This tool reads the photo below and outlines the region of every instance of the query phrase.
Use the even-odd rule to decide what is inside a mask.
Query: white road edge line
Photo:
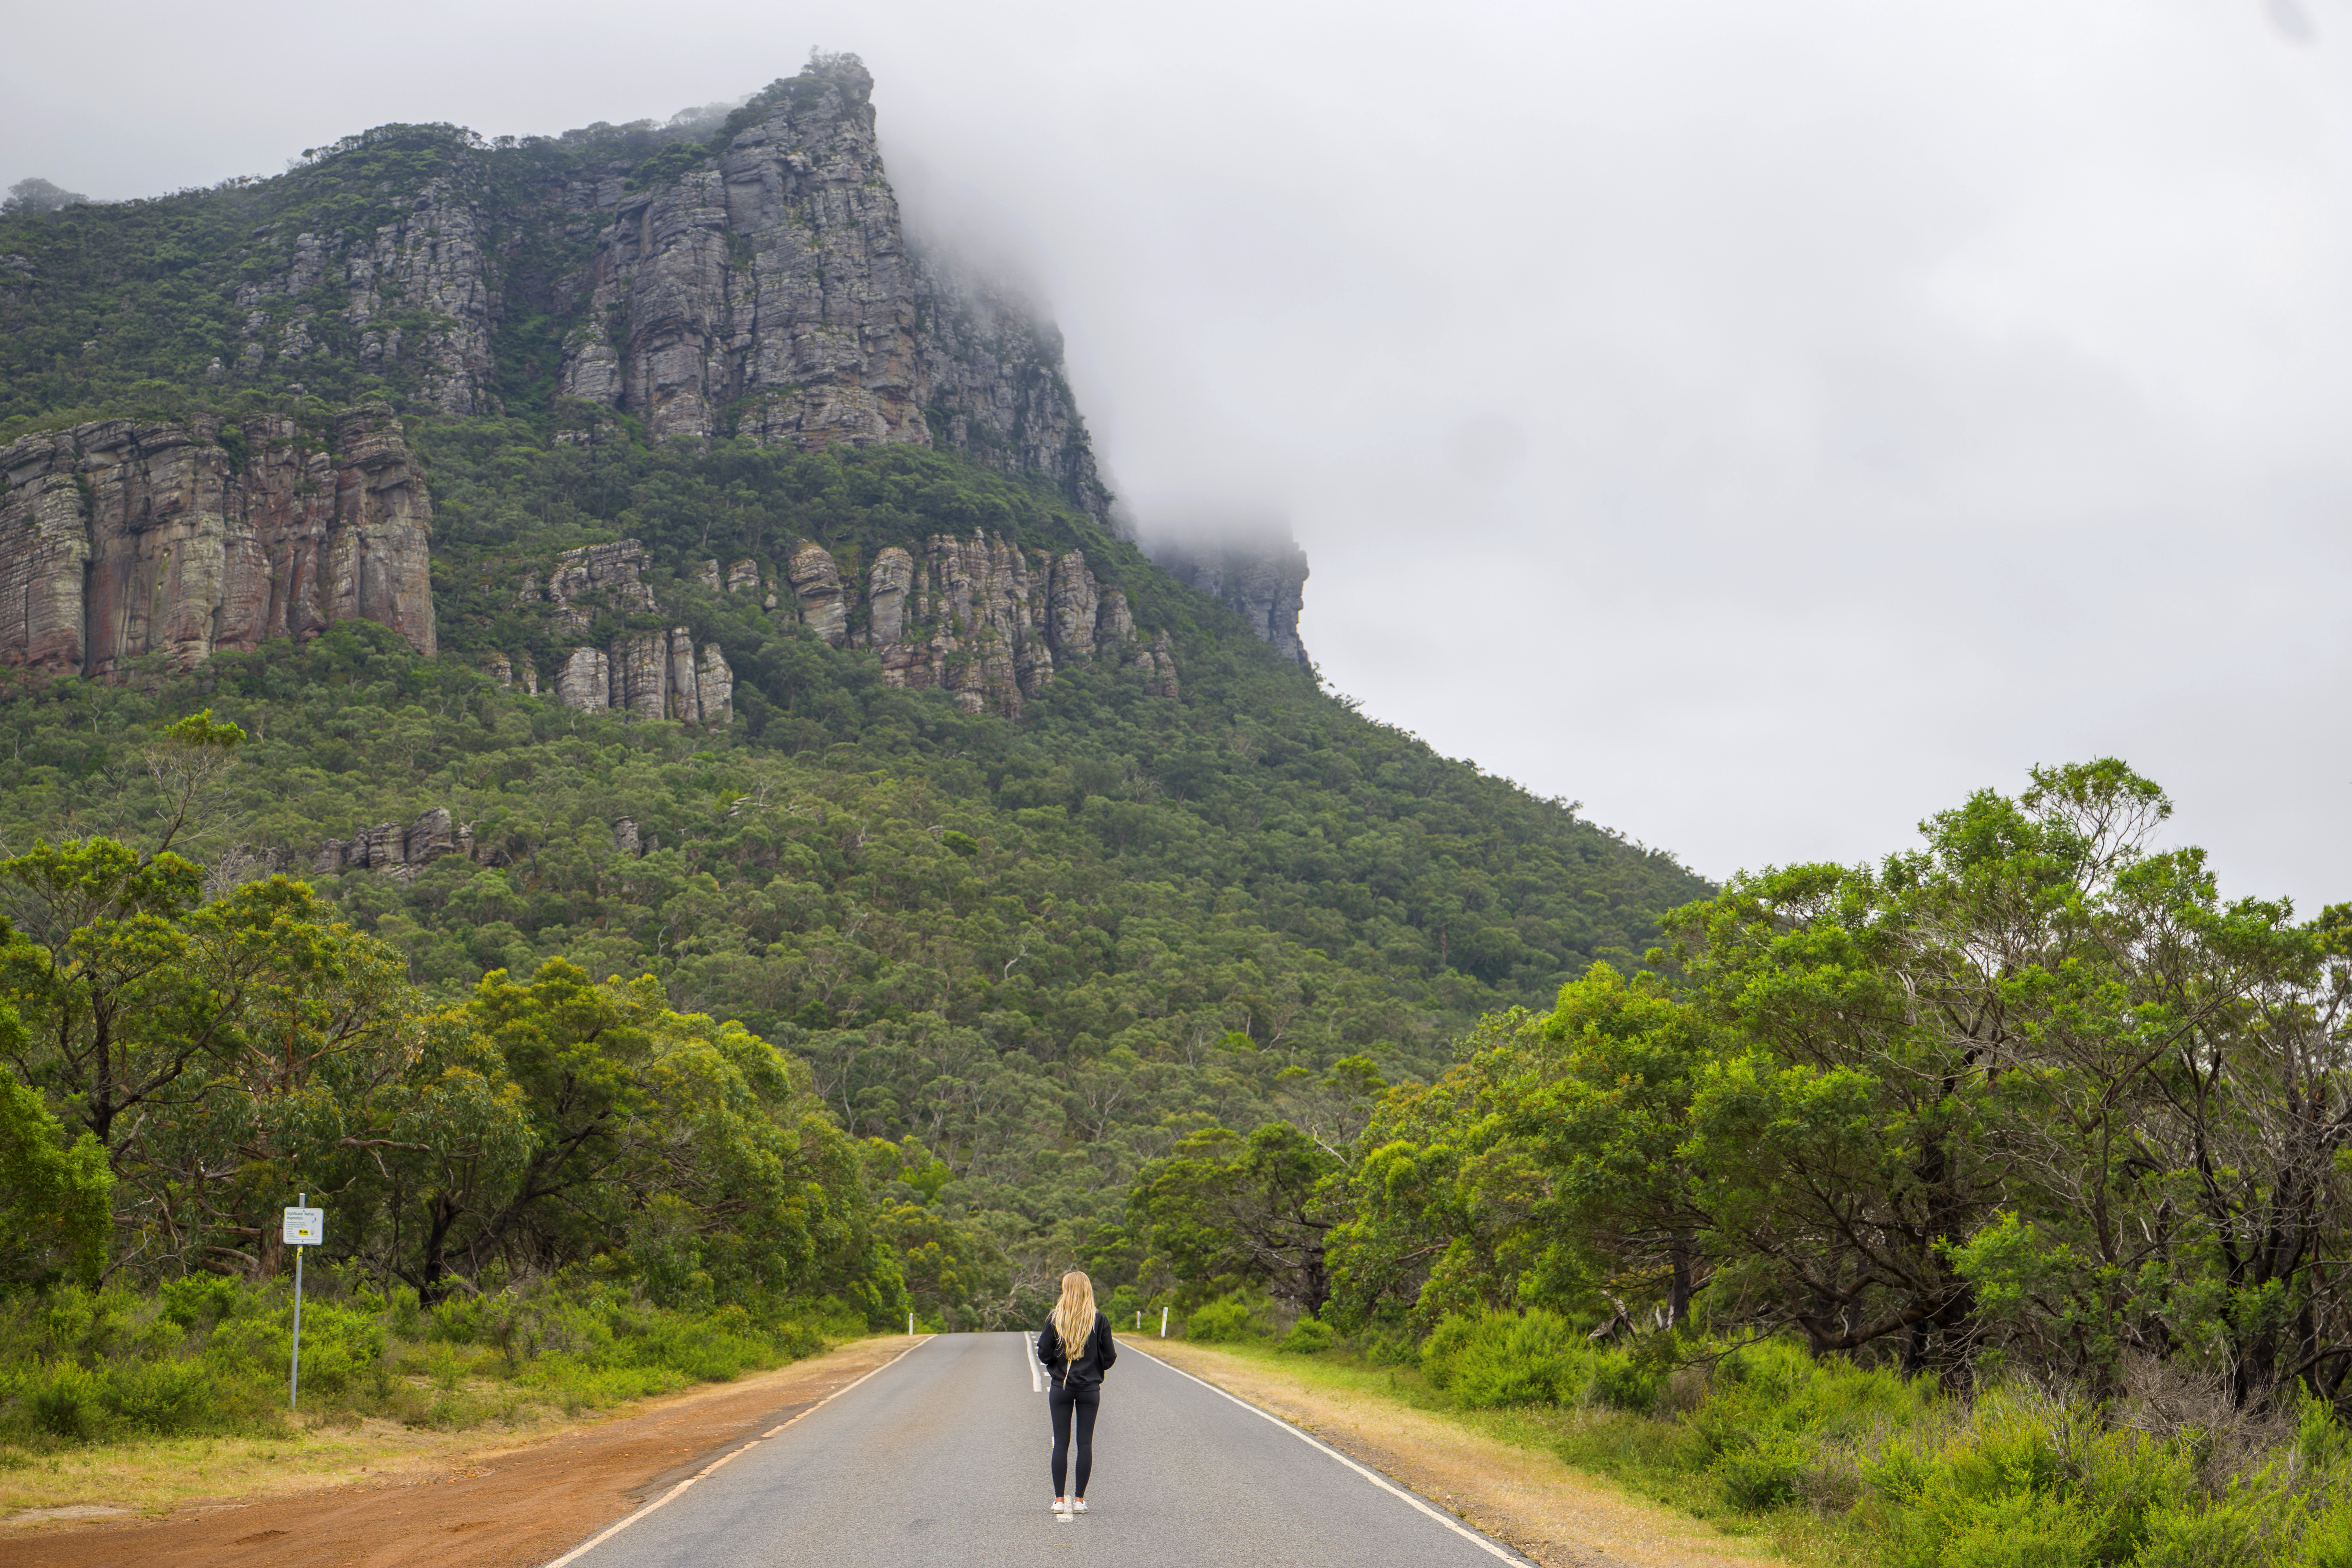
[[[1137,1347],[1138,1353],[1255,1414],[1321,1452],[1500,1560],[1525,1567],[1530,1560],[1472,1530],[1423,1500],[1401,1488],[1293,1424]]]
[[[709,1464],[695,1475],[678,1482],[664,1495],[547,1564],[543,1568],[563,1568],[678,1497],[686,1489],[761,1442],[772,1437],[803,1417],[849,1392],[930,1341],[927,1338],[920,1339],[896,1356],[793,1415],[790,1419]]]

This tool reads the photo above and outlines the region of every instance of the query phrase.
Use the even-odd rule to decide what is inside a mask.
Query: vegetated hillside
[[[999,1313],[1078,1257],[1121,1277],[1127,1185],[1143,1163],[1203,1125],[1249,1128],[1275,1113],[1348,1137],[1384,1079],[1433,1078],[1482,1011],[1549,998],[1596,959],[1633,966],[1667,910],[1707,890],[1680,866],[1363,716],[1319,689],[1287,626],[1251,626],[1158,568],[1115,529],[1048,322],[906,241],[881,164],[864,68],[831,56],[723,115],[489,143],[451,126],[387,126],[311,153],[285,177],[0,220],[0,439],[18,437],[0,510],[0,569],[37,588],[55,637],[4,645],[22,668],[0,702],[0,826],[11,852],[90,833],[159,842],[161,727],[205,709],[248,736],[176,838],[214,902],[270,873],[310,880],[362,937],[391,944],[423,993],[383,1016],[482,1002],[481,977],[568,960],[597,977],[654,975],[672,1008],[736,1022],[807,1063],[811,1091],[851,1134],[894,1145],[843,1199],[836,1275],[874,1218],[924,1310]],[[461,1204],[435,1224],[476,1238],[462,1262],[419,1262],[411,1197],[384,1196],[370,1269],[486,1285],[576,1262],[635,1278],[719,1279],[639,1235],[674,1199],[711,1258],[727,1252],[722,1204],[606,1192],[613,1235],[528,1243]],[[116,1150],[119,1239],[146,1272],[271,1264],[147,1237],[172,1183],[163,1153]],[[267,1188],[308,1168],[285,1144],[205,1225],[249,1232]],[[397,526],[400,612],[371,608],[359,577],[391,571]],[[626,573],[585,583],[576,552],[602,545]],[[57,1074],[49,1107],[68,1128],[87,1118]],[[759,1289],[850,1292],[817,1273]],[[205,1094],[262,1093],[222,1068]],[[428,530],[430,620],[416,604]]]
[[[1429,1078],[1480,1011],[1542,1002],[1597,956],[1628,963],[1657,937],[1656,915],[1706,890],[1677,865],[1363,717],[1055,494],[948,455],[894,448],[806,455],[719,442],[707,448],[548,442],[520,421],[416,422],[435,489],[442,655],[425,660],[383,627],[347,621],[304,647],[276,643],[143,685],[27,681],[1,706],[0,805],[10,844],[91,830],[137,835],[153,787],[135,763],[155,723],[205,707],[251,734],[195,848],[223,879],[275,866],[305,876],[322,844],[445,808],[472,843],[402,878],[366,868],[312,877],[357,925],[397,945],[418,981],[453,995],[493,967],[521,974],[557,956],[602,974],[656,973],[677,1006],[736,1019],[810,1061],[820,1094],[855,1134],[903,1141],[921,1200],[947,1219],[976,1218],[1014,1253],[1066,1260],[1121,1208],[1136,1165],[1206,1121],[1247,1127],[1284,1104],[1310,1120],[1368,1086],[1333,1065],[1361,1057],[1386,1077]],[[884,682],[876,654],[825,646],[807,626],[692,579],[688,562],[815,539],[848,560],[905,539],[980,526],[1039,549],[1080,548],[1172,642],[1182,696],[1153,696],[1136,664],[1072,665],[1011,720]],[[531,648],[544,629],[512,595],[525,564],[623,527],[649,542],[665,616],[724,646],[736,671],[736,721],[714,730],[580,712],[497,682],[478,660]]]

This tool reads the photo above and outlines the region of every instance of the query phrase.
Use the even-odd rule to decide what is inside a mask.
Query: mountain
[[[1664,911],[1707,890],[1679,864],[1377,722],[1321,690],[1297,632],[1307,563],[1289,541],[1139,544],[1100,474],[1049,322],[1014,295],[909,240],[881,160],[866,68],[835,55],[719,114],[489,142],[453,126],[384,126],[310,152],[289,174],[151,199],[0,216],[0,830],[9,847],[98,832],[151,844],[170,811],[215,893],[273,871],[310,880],[352,925],[397,949],[428,999],[563,957],[598,974],[655,974],[674,1006],[738,1020],[801,1060],[842,1126],[908,1150],[898,1198],[1033,1261],[1113,1256],[1129,1177],[1191,1130],[1288,1113],[1346,1122],[1383,1079],[1430,1079],[1482,1011],[1549,1000],[1595,961],[1633,966]],[[206,708],[249,737],[199,804],[167,793],[153,728]]]

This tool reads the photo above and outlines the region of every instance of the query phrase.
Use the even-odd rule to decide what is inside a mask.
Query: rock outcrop
[[[1030,301],[960,265],[947,250],[929,246],[913,246],[926,416],[936,439],[1004,472],[1041,476],[1116,532],[1125,529],[1097,468],[1065,371],[1062,335]]]
[[[1211,543],[1157,540],[1146,545],[1151,559],[1174,577],[1230,608],[1280,655],[1304,668],[1312,668],[1297,628],[1308,567],[1305,552],[1286,538]]]
[[[733,674],[722,649],[715,641],[696,647],[690,628],[680,625],[665,631],[633,631],[613,637],[605,647],[572,647],[555,671],[552,694],[562,705],[583,711],[617,711],[635,718],[719,725],[732,721]],[[641,615],[659,608],[655,590],[643,579],[648,557],[641,542],[633,539],[572,549],[559,555],[545,572],[526,572],[520,584],[518,604],[551,606],[551,628],[560,638],[584,636],[600,612]],[[692,579],[707,590],[718,589],[716,562],[705,562]],[[508,660],[500,683],[511,686],[517,661]]]
[[[446,808],[434,806],[406,826],[390,821],[362,830],[349,841],[329,841],[313,856],[311,873],[323,876],[353,869],[370,869],[404,882],[412,880],[432,861],[452,854],[474,859],[476,847],[471,824],[457,824]]]
[[[877,147],[870,75],[853,55],[820,59],[754,100],[752,117],[705,166],[617,198],[576,292],[582,319],[566,337],[559,384],[562,395],[635,413],[655,437],[734,435],[801,446],[944,443],[1010,472],[1040,474],[1099,519],[1110,505],[1063,372],[1060,335],[1003,289],[970,279],[943,256],[911,252]]]
[[[637,540],[626,540],[616,542],[582,547],[561,553],[545,575],[530,572],[523,577],[517,599],[523,604],[547,603],[555,605],[557,626],[573,633],[585,633],[600,608],[625,614],[650,612],[656,607],[655,594],[641,575],[648,563],[646,553]]]
[[[848,609],[837,567],[830,553],[814,543],[804,543],[793,553],[785,573],[799,607],[799,618],[821,639],[835,648],[845,645],[848,635]]]
[[[583,647],[572,649],[554,678],[553,695],[561,705],[583,711],[614,711],[634,718],[723,726],[732,721],[733,674],[721,647],[715,642],[704,644],[698,654],[689,627],[677,626],[667,632],[624,633],[606,647]]]
[[[773,614],[798,622],[829,647],[871,650],[880,657],[884,681],[894,686],[947,691],[968,710],[1015,715],[1053,679],[1057,666],[1100,658],[1139,665],[1150,692],[1174,698],[1179,688],[1167,634],[1142,648],[1125,592],[1098,584],[1081,552],[1025,551],[999,537],[977,531],[969,537],[932,534],[916,552],[897,544],[880,549],[860,584],[822,544],[801,540],[783,554],[782,595],[769,594],[763,604]],[[714,725],[732,720],[733,672],[717,642],[695,647],[688,626],[624,633],[603,647],[574,647],[557,668],[551,686],[557,701],[577,710]],[[598,608],[652,609],[655,591],[642,578],[647,557],[639,541],[625,540],[567,552],[547,570],[523,575],[519,602],[549,605],[559,636],[584,633]],[[758,591],[766,580],[758,562],[742,559],[726,569],[722,593]],[[708,593],[719,574],[706,562],[689,579]],[[513,685],[519,662],[509,659],[499,679]]]
[[[868,574],[862,623],[851,631],[851,644],[880,654],[885,682],[897,686],[946,690],[969,710],[1018,716],[1024,698],[1034,698],[1062,668],[1097,658],[1118,660],[1138,657],[1134,623],[1123,591],[1100,587],[1079,551],[1055,555],[1024,551],[999,538],[978,531],[967,538],[936,533],[924,542],[922,560],[896,545],[879,552]]]
[[[256,249],[282,258],[261,277],[240,287],[236,304],[247,314],[237,369],[247,376],[269,368],[278,381],[300,377],[304,361],[329,355],[352,356],[366,372],[379,373],[409,358],[421,374],[417,390],[429,405],[451,415],[490,412],[496,372],[489,334],[499,304],[486,262],[486,215],[480,203],[448,174],[438,174],[397,201],[404,209],[367,233],[255,231]],[[479,144],[459,130],[446,128],[444,154],[463,166],[474,163]],[[320,331],[320,310],[339,319],[343,330],[331,334]],[[385,132],[432,134],[429,128],[386,127]]]
[[[134,658],[160,653],[184,669],[224,649],[249,649],[269,637],[308,638],[338,621],[364,618],[391,627],[428,656],[436,647],[428,559],[431,520],[426,487],[396,420],[382,407],[365,406],[337,417],[328,450],[282,416],[261,416],[228,425],[210,416],[175,422],[110,420],[21,438],[0,451],[0,663],[60,673],[118,677]]]

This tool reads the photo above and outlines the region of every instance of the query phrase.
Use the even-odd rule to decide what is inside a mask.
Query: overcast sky
[[[278,169],[299,150],[385,120],[453,120],[493,135],[630,120],[740,95],[798,67],[813,45],[859,52],[876,73],[884,147],[911,223],[953,232],[1026,274],[1065,328],[1073,375],[1108,468],[1148,529],[1208,517],[1286,520],[1312,558],[1304,637],[1328,682],[1368,710],[1717,876],[1775,862],[1875,857],[1975,786],[2017,787],[2030,763],[2117,753],[2173,792],[2178,837],[2212,849],[2228,893],[2292,894],[2305,910],[2352,897],[2349,606],[2352,603],[2352,0],[1574,0],[1445,5],[1058,0],[790,5],[709,0],[285,7],[138,3],[18,15],[0,122],[0,182],[35,174],[105,198]]]

